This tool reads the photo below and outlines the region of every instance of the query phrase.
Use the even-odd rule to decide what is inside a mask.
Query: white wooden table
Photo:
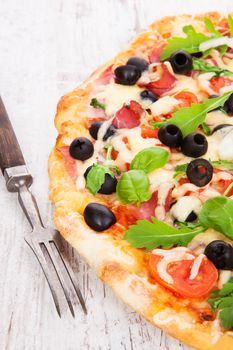
[[[53,120],[57,101],[61,95],[75,87],[97,67],[122,49],[131,38],[155,19],[170,14],[205,11],[213,9],[233,11],[232,1],[228,0],[156,0],[13,0],[0,0],[0,92],[4,100],[21,145],[30,170],[35,178],[33,191],[38,199],[42,213],[46,218],[47,224],[51,223],[52,209],[48,199],[47,158],[56,136]],[[124,349],[131,350],[168,350],[189,349],[175,340],[155,329],[116,298],[110,289],[102,284],[84,262],[72,249],[68,248],[68,253],[73,261],[81,289],[84,295],[89,313],[85,318],[81,311],[73,321],[69,315],[61,320],[57,317],[50,293],[40,268],[23,239],[24,233],[30,228],[20,209],[15,195],[6,192],[4,180],[0,178],[0,350],[7,350],[120,350]]]

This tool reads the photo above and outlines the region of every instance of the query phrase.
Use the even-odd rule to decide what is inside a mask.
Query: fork
[[[80,303],[85,315],[87,311],[85,303],[71,267],[59,251],[58,238],[59,236],[58,231],[52,228],[46,228],[43,223],[41,217],[35,198],[29,189],[33,181],[33,177],[28,171],[18,142],[1,97],[0,98],[0,167],[6,181],[6,187],[9,192],[18,192],[18,200],[28,220],[32,230],[24,237],[26,242],[32,250],[41,266],[51,291],[57,312],[60,318],[66,311],[68,307],[73,317],[75,317],[75,310],[78,303]]]

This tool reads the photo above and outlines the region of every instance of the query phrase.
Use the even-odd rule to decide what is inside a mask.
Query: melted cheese
[[[208,126],[212,129],[218,125],[223,124],[232,124],[233,126],[233,118],[229,118],[229,116],[228,116],[219,110],[218,110],[207,113],[207,115],[205,121]]]
[[[130,102],[132,100],[140,102],[140,92],[144,90],[135,85],[133,86],[127,86],[119,84],[111,83],[110,84],[104,85],[100,88],[103,90],[99,92],[94,96],[98,99],[104,99],[104,103],[106,104],[106,109],[105,111],[107,115],[112,115],[117,111],[126,103],[126,104]]]
[[[193,93],[198,97],[200,96],[201,98],[202,94],[201,95],[200,90],[196,79],[182,75],[177,75],[179,74],[175,75],[175,76],[177,80],[175,85],[167,94],[169,95],[178,93],[186,90]]]
[[[184,247],[178,247],[171,250],[153,249],[152,254],[158,255],[164,257],[158,262],[157,267],[157,271],[160,276],[166,283],[171,284],[174,282],[172,277],[167,271],[167,266],[172,262],[177,262],[185,259],[188,260],[194,260],[194,255],[190,254],[188,249]]]
[[[172,216],[179,221],[184,222],[192,211],[196,213],[197,215],[200,211],[200,209],[202,204],[200,200],[196,197],[192,196],[185,196],[178,199],[178,200],[172,207],[170,213],[171,211]]]
[[[233,130],[231,129],[222,140],[219,145],[219,156],[221,160],[233,160]],[[224,129],[228,129],[230,128],[226,128]]]
[[[161,311],[160,311],[153,316],[153,320],[155,324],[155,325],[160,326],[166,325],[174,322],[176,326],[177,327],[182,330],[188,329],[192,328],[192,327],[195,322],[195,320],[191,318],[188,314],[181,312],[178,313],[174,310],[170,308],[166,308]]]
[[[180,104],[180,101],[176,99],[173,97],[167,96],[163,96],[165,97],[162,97],[152,104],[150,105],[150,109],[152,113],[153,116],[158,116],[163,114],[167,114],[173,111],[176,106]]]
[[[232,275],[232,271],[230,270],[220,270],[218,284],[218,288],[221,289],[225,283],[227,283],[229,279],[230,279]]]
[[[202,262],[205,257],[205,255],[204,254],[200,254],[194,261],[194,262],[191,269],[189,278],[190,280],[194,280],[197,276],[199,272],[199,270],[201,266]]]
[[[215,77],[215,73],[210,72],[201,74],[197,77],[197,81],[200,89],[206,92],[211,95],[213,94],[217,94],[214,92],[215,91],[211,89],[209,81],[214,75]]]

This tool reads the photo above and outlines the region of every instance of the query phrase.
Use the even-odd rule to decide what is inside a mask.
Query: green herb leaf
[[[152,123],[155,128],[157,128],[169,123],[174,124],[179,127],[184,137],[189,134],[196,131],[199,125],[203,123],[205,120],[207,113],[219,107],[224,105],[225,102],[229,97],[232,93],[232,91],[224,94],[215,98],[209,99],[205,99],[202,104],[193,104],[189,107],[186,107],[175,110],[172,117],[168,121],[160,122],[154,122]]]
[[[101,103],[95,98],[93,98],[90,103],[91,106],[95,108],[103,109],[104,110],[106,109],[106,105]]]
[[[211,293],[211,296],[209,300],[208,298],[208,302],[213,310],[215,311],[219,310],[219,314],[218,317],[220,320],[224,329],[227,330],[232,328],[233,326],[233,278],[231,278],[223,287],[221,290],[218,290]]]
[[[90,192],[94,195],[98,192],[105,180],[105,175],[108,174],[112,176],[113,177],[114,175],[112,171],[106,166],[98,164],[93,164],[92,168],[91,169],[88,173],[86,180],[86,186]]]
[[[204,18],[204,22],[206,26],[209,31],[209,32],[213,34],[213,37],[221,37],[222,35],[221,33],[216,30],[213,23],[210,18]]]
[[[200,224],[205,228],[212,228],[222,233],[229,238],[233,239],[233,200],[227,197],[223,196],[218,196],[213,198],[209,199],[203,204],[199,217]]]
[[[149,250],[153,249],[157,247],[161,247],[165,249],[169,248],[176,244],[177,245],[185,246],[199,233],[203,232],[203,228],[197,227],[194,229],[188,227],[184,227],[177,229],[167,224],[152,217],[152,222],[145,220],[140,220],[134,225],[130,226],[128,230],[125,232],[124,239],[128,241],[131,245],[137,248],[144,248]]]
[[[201,124],[204,134],[208,136],[211,135],[211,130],[205,122],[204,122]]]
[[[229,170],[233,170],[233,162],[225,160],[220,160],[218,161],[211,161],[212,166],[215,168],[223,168]]]
[[[228,18],[228,22],[230,31],[230,36],[233,37],[233,20],[231,16],[229,14]]]
[[[195,58],[193,58],[193,69],[195,70],[199,70],[202,72],[213,72],[217,74],[215,75],[218,75],[222,74],[226,76],[233,76],[233,72],[230,71],[226,69],[223,69],[217,66],[215,66],[205,62],[202,60]]]
[[[150,147],[139,152],[134,158],[131,163],[130,168],[131,169],[143,170],[147,173],[149,173],[155,169],[163,167],[167,162],[169,154],[167,151],[162,148],[156,147]]]
[[[190,53],[194,53],[199,52],[199,46],[201,43],[206,41],[210,39],[210,38],[205,35],[201,33],[196,32],[196,31],[192,25],[188,25],[183,28],[183,32],[186,34],[186,38],[178,37],[174,37],[170,39],[168,39],[168,45],[164,48],[160,57],[162,61],[170,57],[171,54],[177,50],[181,49],[186,51]]]
[[[131,170],[123,174],[118,182],[117,187],[117,194],[120,200],[124,203],[140,203],[148,200],[151,198],[151,194],[149,191],[149,180],[147,176],[144,171],[140,170]]]

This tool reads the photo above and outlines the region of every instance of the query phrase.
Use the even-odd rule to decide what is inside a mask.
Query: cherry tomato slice
[[[203,259],[197,275],[194,279],[190,280],[190,274],[193,264],[195,260],[185,260],[177,261],[173,263],[169,263],[167,267],[167,272],[172,276],[173,280],[173,284],[168,283],[162,279],[158,272],[157,266],[163,257],[152,253],[149,260],[149,269],[152,276],[157,282],[165,287],[170,290],[184,297],[193,298],[201,297],[207,295],[213,288],[218,278],[218,272],[212,262],[205,257]],[[189,254],[192,254],[196,259],[197,255],[193,252],[189,250]]]
[[[197,98],[193,93],[186,91],[182,92],[181,92],[174,96],[176,99],[181,101],[181,105],[180,103],[179,108],[188,107],[193,103],[198,103],[198,99]]]

